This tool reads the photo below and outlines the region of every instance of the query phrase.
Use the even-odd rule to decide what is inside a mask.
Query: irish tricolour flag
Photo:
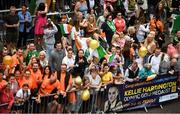
[[[70,34],[71,30],[72,30],[72,26],[68,24],[59,24],[60,29],[62,34],[64,35],[65,34]]]
[[[105,49],[101,46],[100,46],[92,52],[92,56],[94,56],[99,59],[102,59],[103,57],[107,59],[110,64],[114,59],[115,55],[116,54],[111,54],[111,55],[107,53]]]

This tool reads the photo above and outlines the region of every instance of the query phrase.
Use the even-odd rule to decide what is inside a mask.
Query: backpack
[[[136,4],[135,0],[128,0],[128,10],[133,11],[135,10],[135,4]]]

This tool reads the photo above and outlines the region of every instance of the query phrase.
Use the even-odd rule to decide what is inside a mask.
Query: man
[[[31,15],[29,11],[27,11],[27,7],[24,3],[24,5],[22,5],[22,11],[18,12],[19,19],[20,23],[19,30],[19,34],[18,47],[25,46],[26,44],[26,42],[28,38],[31,27],[31,23],[32,19]]]
[[[26,69],[24,73],[23,78],[21,82],[20,84],[19,82],[20,88],[24,87],[22,86],[27,83],[29,85],[29,89],[32,90],[35,88],[35,81],[32,77],[31,75],[31,71],[28,69]]]
[[[155,51],[155,53],[151,56],[150,57],[150,61],[149,61],[152,66],[152,69],[151,69],[154,73],[158,74],[159,72],[159,68],[161,60],[162,52],[161,54],[161,49],[160,48],[156,48]]]
[[[56,71],[59,73],[61,69],[61,67],[62,61],[65,56],[65,51],[62,47],[62,44],[59,42],[58,41],[55,45],[56,47],[50,54],[49,59],[49,63],[51,67],[53,72]]]
[[[72,76],[68,73],[66,72],[67,68],[67,65],[65,64],[61,64],[61,70],[60,75],[57,76],[58,81],[59,79],[58,92],[56,93],[60,94],[59,99],[59,104],[61,104],[61,110],[60,112],[62,112],[65,105],[66,106],[68,102],[73,103],[75,103],[75,95],[73,93],[69,93],[69,97],[72,99],[68,99],[67,97],[67,93],[70,89],[72,85]]]
[[[24,55],[25,55],[26,61],[27,65],[28,64],[31,58],[31,57],[35,56],[33,57],[38,57],[39,53],[38,53],[34,44],[35,43],[29,43],[31,44],[27,45],[27,48]]]
[[[119,92],[117,88],[118,87],[110,87],[108,91],[108,101],[105,102],[104,108],[104,112],[108,113],[113,112],[115,113],[116,112],[122,111],[123,105],[122,107],[122,102],[119,100],[118,95],[119,93],[117,92]]]
[[[16,10],[15,6],[11,6],[10,9],[10,13],[6,18],[5,22],[6,32],[6,43],[8,47],[8,49],[13,48],[15,48],[17,46],[18,36],[19,19],[18,15],[16,14]]]
[[[38,87],[42,82],[42,75],[40,70],[39,67],[38,63],[33,63],[32,68],[30,71],[31,71],[31,77],[36,81],[34,85],[35,85],[35,88],[39,88]]]
[[[135,60],[126,70],[125,73],[125,77],[126,81],[131,82],[137,81],[138,80],[138,76],[139,70],[138,64]]]
[[[62,64],[66,64],[67,66],[67,71],[71,71],[69,70],[73,69],[75,60],[75,56],[73,54],[73,50],[71,49],[70,48],[67,52],[67,56],[64,57],[62,61]]]
[[[177,72],[176,67],[177,63],[177,59],[176,58],[172,58],[170,64],[170,68],[169,68],[167,73],[171,75],[175,74]]]
[[[12,57],[12,62],[11,67],[13,67],[23,63],[24,59],[23,54],[23,49],[19,48],[16,53],[16,55],[15,53]]]

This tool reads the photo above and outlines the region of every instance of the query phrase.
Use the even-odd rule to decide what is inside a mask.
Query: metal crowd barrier
[[[72,104],[67,100],[63,100],[63,96],[59,94],[59,98],[55,98],[55,94],[57,97],[57,93],[45,95],[40,97],[40,102],[37,102],[36,97],[32,97],[24,103],[24,104],[21,108],[21,112],[24,113],[59,113],[60,109],[64,110],[62,111],[68,113],[68,111],[74,113],[92,113],[103,112],[104,110],[104,104],[106,99],[107,101],[108,93],[108,85],[104,86],[100,86],[102,87],[98,89],[89,89],[90,93],[90,97],[87,101],[83,101],[81,98],[81,92],[84,90],[74,91],[76,98],[76,102]],[[177,92],[179,96],[180,94],[180,85],[179,81],[178,81],[180,77],[178,73],[177,78],[177,89],[176,94]],[[175,80],[175,78],[170,77],[166,77],[166,75],[164,75],[164,79],[167,80],[172,80],[168,82],[173,82],[172,79]],[[16,112],[15,104],[16,105],[18,105],[14,103],[14,107],[13,105],[11,112]],[[3,103],[5,104],[0,104],[0,108],[8,105],[8,103]],[[137,82],[137,83],[134,84],[141,84],[145,81],[142,81],[142,83]],[[163,80],[159,77],[158,81],[162,81]],[[71,92],[67,92],[67,97],[70,93]],[[61,108],[63,104],[64,106],[65,107]],[[132,86],[128,84],[124,84],[126,85]],[[176,97],[179,98],[180,96]],[[131,87],[129,88],[133,89]],[[173,87],[172,90],[174,90]],[[158,80],[153,80],[156,81]],[[123,86],[124,86],[124,85],[120,85]],[[158,83],[157,81],[156,83]],[[162,80],[159,80],[160,79]]]
[[[61,104],[65,105],[64,109],[63,107],[63,112],[65,112],[65,110],[68,110],[73,113],[92,113],[103,112],[104,104],[101,102],[104,102],[106,96],[107,90],[106,86],[104,87],[102,87],[98,90],[90,90],[91,95],[89,100],[85,101],[82,101],[81,98],[80,91],[76,91],[76,102],[75,104],[71,104],[65,101],[64,100]],[[42,96],[41,99],[41,103],[37,102],[35,97],[33,97],[26,102],[25,102],[23,107],[21,111],[23,113],[61,113],[57,111],[61,110],[57,107],[59,106],[58,100],[54,99],[54,96],[58,94],[48,94],[50,95]],[[0,107],[3,107],[8,105],[8,103],[3,103],[5,104],[0,104]],[[16,112],[16,111],[13,107],[11,111],[12,112]],[[67,111],[66,113],[68,113]],[[180,90],[179,91],[180,93]]]

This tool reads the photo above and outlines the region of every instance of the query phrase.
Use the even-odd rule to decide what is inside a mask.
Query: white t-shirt
[[[94,80],[92,77],[92,75],[90,75],[88,76],[90,81],[91,85],[96,86],[98,86],[99,85],[101,81],[101,78],[98,74]]]
[[[31,94],[30,90],[29,88],[27,93],[25,92],[24,94],[22,89],[21,89],[16,93],[16,97],[21,98],[26,98],[30,96]]]
[[[152,57],[150,62],[152,66],[152,70],[153,72],[158,74],[159,72],[159,67],[161,60],[161,53],[158,57],[154,56]]]
[[[93,8],[95,4],[95,0],[89,0],[90,8],[92,9]]]
[[[69,57],[65,56],[62,61],[62,63],[67,65],[67,69],[69,69],[70,66],[74,64],[75,60],[75,59],[74,55],[72,58],[67,58]]]

